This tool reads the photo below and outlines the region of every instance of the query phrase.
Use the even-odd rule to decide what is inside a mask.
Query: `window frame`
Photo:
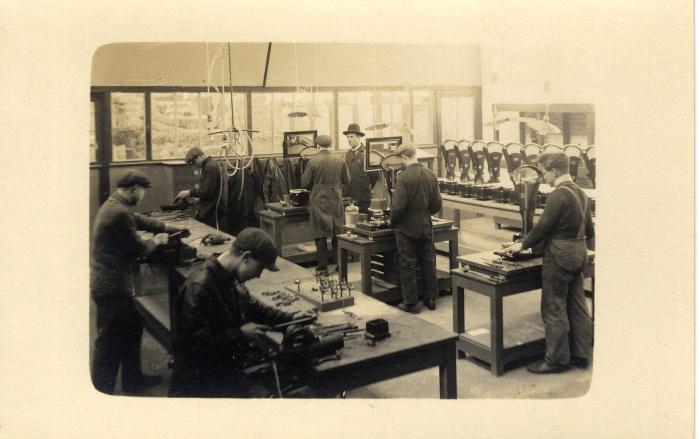
[[[152,159],[151,106],[151,93],[215,93],[212,87],[200,86],[195,87],[189,86],[92,86],[90,92],[95,93],[103,93],[106,105],[102,109],[106,112],[102,116],[106,122],[106,132],[110,135],[105,137],[105,150],[111,152],[112,148],[111,128],[111,116],[108,109],[111,104],[111,93],[143,93],[146,106],[146,160],[136,160],[114,161],[112,156],[106,157],[106,164],[116,163],[124,165],[148,162],[177,162],[183,159]],[[383,86],[375,88],[377,92],[396,91],[403,91],[408,92],[409,100],[409,114],[411,126],[414,118],[413,97],[413,91],[430,91],[432,95],[431,109],[433,129],[432,138],[433,142],[418,145],[427,148],[434,147],[442,142],[441,133],[440,97],[444,95],[467,96],[474,98],[474,119],[475,135],[482,138],[482,86]],[[373,92],[373,87],[339,86],[337,87],[318,87],[318,92],[330,92],[332,96],[332,130],[330,134],[333,138],[335,150],[341,151],[339,134],[342,123],[338,119],[338,93],[345,92]],[[238,87],[222,87],[227,92],[242,93],[245,97],[247,128],[255,130],[253,124],[252,93],[292,93],[296,91],[296,87],[274,87],[240,86]],[[259,156],[281,156],[281,153],[266,153]]]

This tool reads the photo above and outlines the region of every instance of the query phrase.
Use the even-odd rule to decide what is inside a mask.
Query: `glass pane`
[[[563,147],[563,133],[558,134],[548,134],[544,136],[544,144],[552,143]],[[561,130],[562,130],[563,126],[563,113],[549,113],[550,123],[551,123]]]
[[[231,130],[231,93],[199,93],[199,117],[201,127],[199,140],[201,149],[206,153],[213,156],[219,156],[222,152],[222,147],[225,140],[223,135],[216,132]],[[247,114],[246,95],[242,93],[233,93],[233,120],[237,129],[247,128]],[[247,150],[249,133],[241,132],[238,141],[237,150],[241,152]]]
[[[520,123],[518,119],[519,115],[518,111],[498,111],[496,115],[497,119],[497,126],[499,133],[499,141],[505,145],[513,142],[520,143]]]
[[[330,92],[320,92],[311,95],[309,104],[310,114],[313,117],[309,117],[310,123],[310,129],[317,130],[319,134],[324,134],[333,136],[332,130],[333,128],[333,107],[334,109],[333,94]],[[334,146],[336,146],[334,140]]]
[[[113,161],[136,160],[146,160],[145,125],[145,101],[143,93],[111,93],[111,113],[112,135]]]
[[[230,94],[224,93],[151,93],[152,150],[153,159],[182,159],[186,154],[187,150],[194,146],[200,147],[207,154],[214,156],[220,155],[224,134],[208,134],[231,129]],[[234,93],[235,121],[237,128],[246,128],[246,116],[245,93]]]
[[[366,135],[366,137],[381,137],[379,130],[375,131],[369,131],[365,128],[379,122],[375,122],[373,100],[371,91],[363,91],[359,92],[338,92],[338,129],[339,149],[349,149],[346,138],[341,132],[345,131],[350,123],[358,123],[361,129]],[[380,100],[379,95],[376,100]]]
[[[434,116],[432,92],[428,90],[422,90],[418,91],[413,91],[413,116],[414,142],[417,144],[434,144],[433,128],[434,124]]]
[[[588,146],[588,127],[587,118],[585,113],[568,113],[568,119],[570,136],[569,143],[583,147]]]
[[[97,154],[98,144],[96,134],[96,126],[95,107],[95,103],[91,101],[90,104],[90,161],[94,163],[97,159]]]
[[[253,133],[253,147],[256,154],[268,154],[273,152],[273,140],[279,140],[279,148],[281,152],[282,135],[277,138],[273,138],[272,111],[272,93],[251,93],[252,122],[253,126],[252,129],[261,131],[257,133]]]
[[[441,104],[441,137],[443,142],[449,139],[456,140],[474,139],[474,101],[472,97],[460,96],[442,96],[440,100]]]

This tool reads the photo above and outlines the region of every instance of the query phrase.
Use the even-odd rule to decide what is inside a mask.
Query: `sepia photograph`
[[[693,437],[694,358],[693,27],[690,1],[640,0],[634,4],[569,2],[439,2],[323,3],[310,0],[180,4],[175,8],[126,0],[123,7],[84,4],[77,8],[7,5],[0,51],[7,62],[0,79],[7,100],[0,109],[9,142],[6,167],[8,213],[2,233],[7,249],[0,323],[0,437],[403,437]]]

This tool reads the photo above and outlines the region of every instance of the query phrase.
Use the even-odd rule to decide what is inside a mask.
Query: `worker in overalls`
[[[541,314],[545,327],[546,354],[544,360],[528,365],[528,371],[535,373],[558,373],[567,370],[572,365],[586,369],[591,359],[592,343],[592,324],[587,307],[583,287],[583,273],[587,258],[587,248],[593,248],[594,232],[589,200],[585,193],[574,183],[569,173],[569,159],[564,153],[548,153],[538,157],[538,166],[545,174],[545,182],[556,189],[548,195],[544,210],[538,222],[523,241],[509,246],[506,251],[518,252],[543,243]]]
[[[403,300],[398,308],[414,314],[419,312],[417,272],[421,277],[421,288],[423,303],[430,311],[436,308],[437,290],[436,253],[433,238],[433,232],[431,215],[437,213],[443,204],[435,174],[418,162],[416,156],[416,145],[407,142],[398,148],[394,154],[406,157],[406,168],[397,178],[392,199],[390,221],[394,229],[399,262],[401,285]]]
[[[309,207],[311,231],[315,241],[318,257],[317,272],[322,273],[328,271],[327,239],[332,238],[333,253],[337,258],[337,242],[335,237],[338,230],[338,226],[343,224],[344,219],[343,215],[342,186],[351,183],[348,167],[344,160],[330,152],[332,141],[331,137],[327,135],[318,135],[315,140],[320,152],[311,158],[305,168],[301,181],[301,186],[310,189]]]

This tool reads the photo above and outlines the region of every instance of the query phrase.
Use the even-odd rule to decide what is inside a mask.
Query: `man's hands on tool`
[[[153,239],[156,244],[159,245],[166,245],[168,242],[169,238],[169,234],[167,233],[160,233],[155,235]]]
[[[303,310],[297,312],[292,316],[292,320],[299,320],[297,319],[316,317],[317,315],[316,311],[314,310]]]
[[[190,236],[190,232],[188,228],[180,226],[171,225],[167,225],[165,231],[169,234],[177,234],[177,236],[182,238]]]
[[[521,242],[516,242],[511,245],[506,247],[504,250],[509,253],[518,253],[522,251],[523,250]]]
[[[240,330],[246,340],[253,340],[264,334],[264,333],[270,329],[268,326],[252,322],[241,325]]]

